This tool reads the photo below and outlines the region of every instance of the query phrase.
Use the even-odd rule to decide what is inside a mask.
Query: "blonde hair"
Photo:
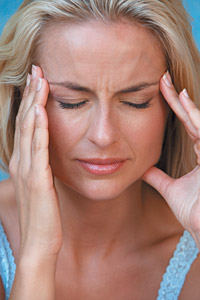
[[[190,96],[199,108],[200,83],[200,58],[199,53],[192,36],[192,32],[190,24],[190,18],[184,8],[181,0],[50,0],[25,0],[6,25],[3,31],[0,42],[0,117],[1,121],[0,130],[0,156],[2,160],[2,166],[4,170],[8,170],[9,161],[13,150],[13,143],[15,127],[15,121],[26,79],[28,73],[34,60],[34,54],[40,39],[43,29],[49,24],[53,22],[83,22],[89,20],[96,20],[106,22],[114,22],[124,18],[134,22],[138,23],[152,31],[160,41],[166,58],[167,67],[171,74],[177,92],[180,92],[183,88],[187,89]],[[162,153],[159,161],[157,165],[172,176],[177,177],[183,175],[194,167],[196,163],[192,142],[189,139],[181,123],[172,111],[171,111],[167,124]]]

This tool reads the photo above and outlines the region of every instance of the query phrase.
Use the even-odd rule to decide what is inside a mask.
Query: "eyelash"
[[[87,103],[89,101],[84,100],[86,101],[84,101],[77,103],[73,104],[71,103],[66,103],[59,101],[57,102],[59,102],[59,106],[63,109],[75,109],[79,108]]]
[[[88,101],[86,100],[84,101],[73,104],[71,103],[66,103],[59,101],[58,100],[59,106],[63,109],[77,109],[85,105]],[[144,109],[150,106],[150,103],[149,103],[151,99],[150,99],[145,102],[140,104],[128,102],[126,101],[122,101],[122,103],[131,107],[138,109]]]
[[[137,103],[133,103],[125,101],[123,101],[123,104],[125,104],[131,107],[138,109],[144,109],[150,106],[150,101],[152,99],[147,100],[146,102],[138,104]]]

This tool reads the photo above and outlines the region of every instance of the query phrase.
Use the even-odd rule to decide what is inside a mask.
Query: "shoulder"
[[[180,300],[184,300],[191,299],[191,294],[193,300],[199,300],[200,298],[200,256],[199,254],[196,260],[195,260],[190,269],[187,276],[182,290],[180,296]]]
[[[10,178],[9,180],[1,181],[0,184],[0,218],[2,221],[2,222],[8,218],[8,215],[10,215],[14,212],[17,207],[16,204],[15,195],[14,186]]]
[[[181,278],[182,274],[186,274],[185,280],[178,299],[183,300],[191,299],[191,294],[193,300],[199,300],[200,298],[200,256],[199,251],[191,235],[186,232],[186,235],[185,233],[183,239],[184,243],[180,243],[180,250],[178,255],[176,258],[178,259],[177,262],[179,270],[178,274],[181,280]]]
[[[181,236],[177,235],[172,240],[174,250],[173,255],[170,255],[170,259],[168,260],[168,264],[163,273],[161,273],[165,275],[162,278],[162,284],[160,284],[160,288],[159,292],[160,298],[165,299],[168,294],[173,295],[180,293],[177,299],[177,295],[172,299],[186,300],[191,299],[192,294],[192,300],[200,300],[200,255],[196,253],[199,251],[195,245],[194,241],[189,234],[185,231],[183,235],[181,232]],[[168,245],[164,248],[168,248],[168,252],[171,247],[169,242]],[[161,253],[165,251],[165,249],[162,249]],[[164,294],[164,298],[160,296]]]
[[[195,260],[192,264],[188,273],[186,277],[186,279],[180,295],[180,300],[184,300],[191,299],[191,294],[193,300],[199,300],[200,298],[200,255],[199,253],[197,257]]]
[[[2,281],[1,276],[0,279],[0,300],[4,300],[5,298],[5,293]]]
[[[14,255],[15,256],[17,256],[19,245],[20,237],[19,232],[19,223],[17,205],[14,186],[11,180],[12,179],[9,179],[4,181],[0,182],[0,219],[7,237]]]

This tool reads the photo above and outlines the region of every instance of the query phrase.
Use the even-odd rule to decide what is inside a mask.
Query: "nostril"
[[[113,118],[111,118],[110,114],[106,113],[101,113],[103,114],[96,115],[93,121],[90,125],[88,129],[87,136],[88,140],[89,140],[100,147],[107,147],[114,143],[118,140],[119,136],[119,131],[116,123]]]

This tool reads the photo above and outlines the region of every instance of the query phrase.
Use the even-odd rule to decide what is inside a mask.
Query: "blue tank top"
[[[6,299],[7,300],[9,299],[9,297],[13,282],[15,273],[16,267],[13,255],[10,246],[3,228],[1,222],[0,223],[0,276],[1,276],[5,291]]]
[[[162,280],[158,294],[157,300],[177,300],[182,288],[187,274],[189,270],[199,251],[191,235],[185,230],[184,233],[180,240],[172,257],[167,268]],[[6,296],[6,300],[8,300],[12,286],[14,278],[16,267],[13,255],[8,241],[1,223],[0,221],[0,275],[2,279],[5,290]]]

